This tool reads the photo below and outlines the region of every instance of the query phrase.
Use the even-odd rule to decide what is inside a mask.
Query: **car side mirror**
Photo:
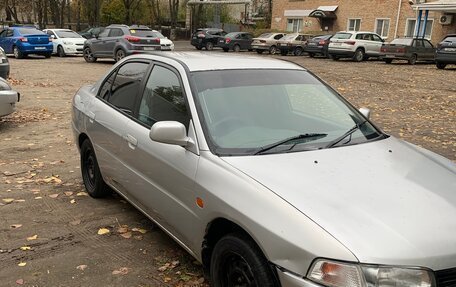
[[[51,35],[50,37],[51,39],[55,39],[56,38],[55,35]]]
[[[167,144],[177,145],[185,147],[193,142],[191,138],[187,136],[187,132],[185,127],[182,123],[175,121],[161,121],[155,123],[151,128],[149,133],[149,137],[154,141]]]
[[[370,109],[366,108],[360,108],[359,111],[366,119],[369,119],[370,117],[370,113],[371,113]]]

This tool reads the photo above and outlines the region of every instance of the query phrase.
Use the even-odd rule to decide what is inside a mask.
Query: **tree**
[[[125,24],[130,25],[131,25],[131,21],[133,13],[137,10],[138,7],[141,2],[141,0],[123,0],[123,3],[126,11],[125,16]]]

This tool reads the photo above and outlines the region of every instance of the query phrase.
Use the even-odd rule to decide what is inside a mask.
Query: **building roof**
[[[191,72],[196,71],[219,70],[248,69],[284,69],[305,70],[300,66],[291,62],[270,58],[246,55],[234,54],[230,54],[195,52],[162,52],[160,53],[136,55],[135,57],[148,58],[158,60],[163,57],[175,60],[185,65]]]
[[[412,5],[413,9],[418,10],[440,11],[444,12],[455,13],[456,13],[456,0],[438,0],[438,1],[419,4]]]

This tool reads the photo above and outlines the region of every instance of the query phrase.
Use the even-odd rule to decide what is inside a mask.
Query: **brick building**
[[[456,33],[456,0],[347,0],[274,0],[271,27],[273,29],[295,32],[299,31],[312,33],[333,32],[344,30],[371,31],[376,32],[388,41],[398,37],[411,37],[417,34],[419,28],[421,33],[425,30],[425,37],[435,43],[439,42],[448,33]],[[425,17],[421,17],[421,23],[417,28],[418,10],[428,11],[426,25],[424,25]],[[439,5],[430,5],[434,2]]]

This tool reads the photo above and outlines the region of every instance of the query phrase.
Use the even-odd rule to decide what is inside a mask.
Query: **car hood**
[[[167,38],[160,38],[160,44],[173,44],[173,42]]]
[[[70,42],[76,44],[84,44],[84,42],[88,39],[82,38],[60,38],[61,42],[65,41],[66,42]]]
[[[379,141],[362,144],[315,151],[238,157],[222,157],[225,161],[265,186],[318,224],[348,248],[363,263],[421,266],[437,270],[456,266],[456,165],[440,156],[397,139],[392,137]]]

